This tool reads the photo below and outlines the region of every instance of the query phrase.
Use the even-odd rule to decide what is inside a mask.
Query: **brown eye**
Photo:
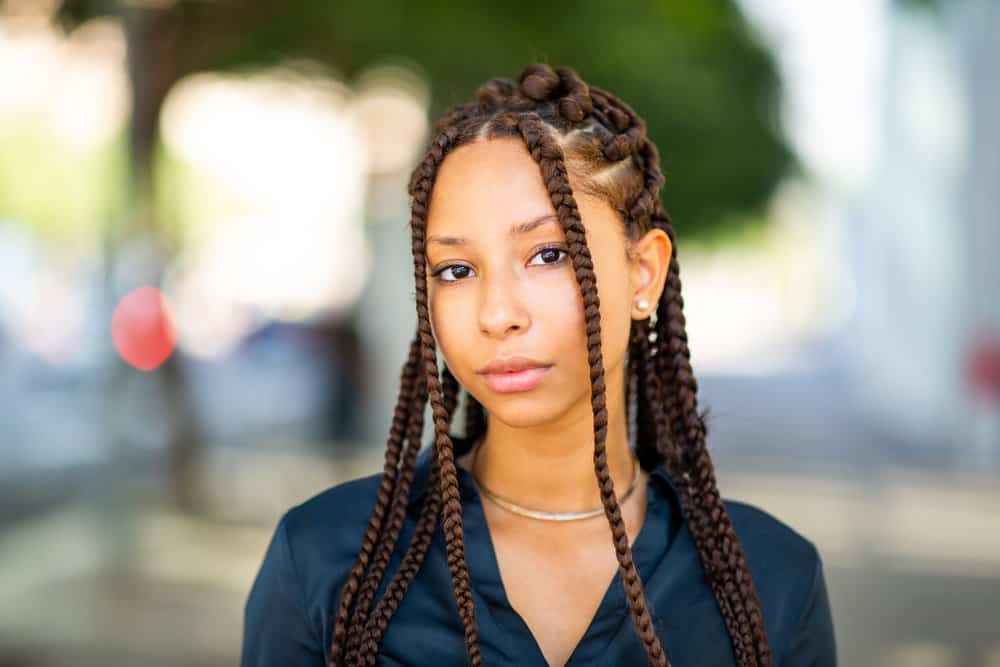
[[[472,271],[469,267],[457,264],[443,266],[431,275],[436,278],[441,282],[446,283],[456,282],[467,276],[467,273],[462,273]],[[450,271],[452,274],[453,278],[440,278],[439,276]]]
[[[543,261],[542,264],[553,265],[558,264],[564,260],[563,255],[568,256],[568,252],[562,248],[556,247],[547,247],[549,248],[544,248],[534,255],[534,257],[542,257]]]

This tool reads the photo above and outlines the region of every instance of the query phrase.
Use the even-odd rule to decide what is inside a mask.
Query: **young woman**
[[[417,330],[404,366],[383,472],[332,487],[283,515],[246,604],[243,667],[345,665],[518,665],[833,666],[836,661],[831,617],[820,556],[812,543],[760,509],[720,498],[690,362],[674,231],[659,198],[663,177],[643,120],[622,100],[581,80],[572,69],[538,64],[526,67],[516,82],[497,78],[480,87],[476,101],[453,108],[436,123],[432,143],[410,179]],[[434,446],[421,449],[427,400],[433,415]],[[463,415],[461,436],[451,429],[460,402]]]

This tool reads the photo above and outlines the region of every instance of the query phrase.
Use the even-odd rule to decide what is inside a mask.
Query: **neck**
[[[588,400],[564,420],[528,429],[511,427],[490,416],[486,434],[479,444],[473,472],[480,483],[496,494],[521,506],[548,512],[582,512],[601,507],[602,503],[595,473],[593,450],[594,440],[593,413]],[[620,499],[634,479],[634,457],[629,448],[623,392],[614,389],[609,382],[608,396],[619,396],[620,400],[608,404],[608,421],[606,441],[606,457],[616,493]],[[473,452],[465,463],[470,464]]]

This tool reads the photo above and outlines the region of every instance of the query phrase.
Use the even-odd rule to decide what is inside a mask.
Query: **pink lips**
[[[491,373],[484,374],[485,381],[492,390],[499,393],[507,393],[528,391],[538,386],[550,367],[531,367],[523,370],[511,372]]]

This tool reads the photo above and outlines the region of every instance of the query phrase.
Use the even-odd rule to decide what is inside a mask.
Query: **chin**
[[[508,427],[513,428],[531,428],[545,425],[554,421],[568,410],[570,406],[550,400],[546,400],[532,391],[523,393],[491,396],[489,402],[483,404],[491,419],[496,419]]]

